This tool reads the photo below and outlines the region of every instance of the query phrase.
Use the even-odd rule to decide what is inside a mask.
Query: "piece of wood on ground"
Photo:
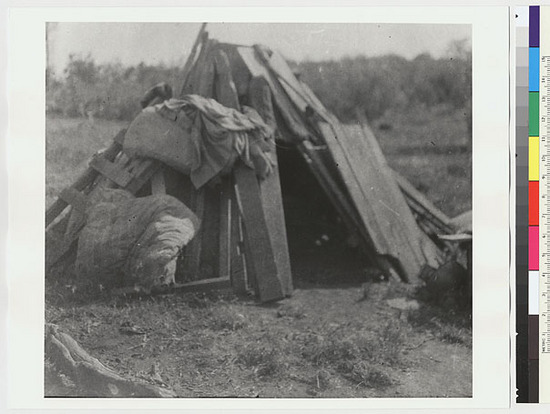
[[[218,290],[231,289],[231,282],[230,278],[226,277],[221,277],[217,278],[213,278],[198,280],[192,282],[188,282],[183,284],[176,284],[174,287],[175,290],[183,293],[194,292],[206,292],[212,290]]]
[[[61,331],[56,325],[46,323],[46,356],[53,365],[71,379],[82,393],[79,397],[148,397],[152,398],[167,397],[177,397],[172,390],[143,382],[132,381],[123,377],[110,368],[104,365],[97,359],[88,354],[71,336]]]

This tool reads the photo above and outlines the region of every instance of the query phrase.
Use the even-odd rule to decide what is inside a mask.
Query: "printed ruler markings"
[[[539,320],[538,329],[538,352],[539,366],[538,379],[539,403],[550,403],[550,303],[549,299],[550,293],[550,214],[548,214],[550,205],[549,201],[550,193],[549,188],[550,166],[550,147],[549,143],[550,135],[550,47],[548,32],[550,28],[550,8],[542,7],[538,9],[539,17],[539,41],[537,45],[538,63],[537,67],[539,80],[538,87],[538,97],[537,108],[539,112],[537,126],[540,139],[540,158],[541,162],[540,173],[539,203],[541,211],[546,211],[546,214],[541,214],[539,219],[540,233],[539,237],[541,249],[540,253],[538,291],[538,316]]]

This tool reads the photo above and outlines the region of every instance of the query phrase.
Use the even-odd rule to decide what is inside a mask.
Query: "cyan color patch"
[[[539,91],[539,76],[540,54],[540,49],[537,47],[530,47],[529,50],[529,91]]]

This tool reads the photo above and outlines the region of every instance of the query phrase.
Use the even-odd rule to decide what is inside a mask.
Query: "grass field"
[[[238,299],[229,293],[170,295],[141,299],[100,298],[83,303],[68,290],[48,292],[46,304],[46,321],[57,324],[76,339],[92,355],[125,376],[169,387],[182,397],[408,397],[464,397],[472,395],[471,312],[455,303],[442,305],[396,282],[374,283],[365,270],[343,248],[331,245],[318,247],[314,256],[293,258],[293,275],[296,288],[292,297],[272,305],[260,306],[251,299]],[[405,176],[451,217],[471,208],[471,153],[465,146],[466,126],[457,113],[426,113],[421,120],[418,113],[398,114],[375,123],[374,130],[391,166]],[[124,123],[50,118],[47,123],[47,148],[46,205],[50,204],[61,189],[72,182],[95,151],[107,146]],[[46,360],[46,395],[81,395],[85,392],[59,376]],[[390,306],[389,299],[417,299],[421,306],[418,310],[402,311]],[[128,335],[123,327],[136,327],[137,335]]]
[[[46,205],[51,204],[57,194],[64,188],[72,184],[78,175],[86,169],[88,161],[94,153],[107,147],[112,141],[114,137],[122,128],[127,126],[127,122],[122,122],[102,120],[90,121],[79,118],[54,118],[48,117],[46,124]]]

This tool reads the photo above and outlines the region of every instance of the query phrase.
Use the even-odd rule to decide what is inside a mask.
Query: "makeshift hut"
[[[411,283],[418,283],[423,267],[439,267],[441,255],[439,234],[452,233],[448,218],[434,207],[409,183],[389,168],[374,135],[365,122],[343,126],[323,105],[307,85],[294,74],[285,60],[276,52],[259,45],[251,47],[222,43],[210,38],[203,27],[183,72],[183,84],[176,99],[155,101],[128,128],[117,135],[112,146],[93,158],[87,171],[71,187],[64,190],[47,212],[47,269],[51,272],[74,262],[78,254],[78,241],[93,194],[103,187],[122,188],[139,197],[151,194],[168,194],[183,202],[198,218],[202,227],[177,257],[176,286],[187,290],[231,287],[238,293],[254,290],[261,302],[277,300],[291,294],[293,288],[282,193],[305,170],[325,197],[366,258],[387,275]],[[188,136],[199,134],[181,144],[182,131]],[[222,128],[227,119],[232,119],[226,130]]]

